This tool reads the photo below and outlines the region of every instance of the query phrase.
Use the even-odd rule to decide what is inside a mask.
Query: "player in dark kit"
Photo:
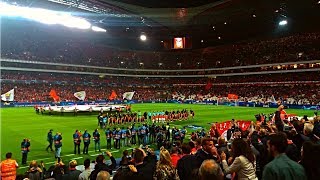
[[[87,131],[86,129],[83,135],[82,134],[84,144],[83,153],[84,154],[88,154],[88,149],[90,142],[91,135],[87,132]]]
[[[30,143],[30,142],[26,137],[21,143],[22,160],[22,164],[28,164],[26,163],[27,161],[27,156],[29,151]]]
[[[53,143],[53,138],[52,131],[54,130],[50,129],[47,135],[47,140],[49,143],[49,144],[46,149],[47,152],[50,147],[51,151],[53,151],[52,147]]]

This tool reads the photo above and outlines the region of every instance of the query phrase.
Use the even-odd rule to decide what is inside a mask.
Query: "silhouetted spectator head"
[[[110,178],[110,174],[106,171],[100,171],[97,176],[96,180],[109,180]]]
[[[312,134],[313,132],[314,125],[310,123],[306,123],[305,122],[303,131],[304,135],[306,135],[307,136]]]
[[[190,144],[184,143],[183,143],[181,147],[182,153],[185,154],[190,154],[191,153],[191,149],[189,145]]]
[[[90,159],[85,159],[84,164],[84,166],[86,169],[90,167]]]
[[[7,153],[6,154],[6,159],[8,159],[12,158],[12,154],[13,153],[9,152]]]
[[[246,157],[250,162],[254,163],[255,159],[254,155],[249,145],[244,139],[240,138],[239,139],[235,139],[232,143],[232,148],[233,156],[234,160],[236,157],[242,156],[241,155]]]
[[[105,157],[102,155],[98,155],[96,158],[96,163],[104,163],[105,161]]]
[[[140,148],[136,148],[134,154],[133,158],[134,158],[135,163],[139,163],[143,162],[144,158],[146,157],[146,153]]]
[[[202,147],[203,150],[209,153],[211,152],[213,147],[214,147],[214,144],[213,139],[209,138],[203,138],[201,143]]]
[[[288,145],[287,138],[286,134],[285,133],[279,132],[280,133],[272,134],[269,136],[268,145],[268,150],[272,156],[276,156],[276,155],[281,153],[285,153],[286,150]]]
[[[200,180],[223,180],[223,174],[220,167],[214,160],[210,159],[211,160],[204,160],[199,169],[199,176]]]
[[[69,163],[69,167],[71,168],[75,168],[77,165],[77,161],[75,160],[71,160]]]
[[[218,145],[221,146],[226,144],[226,141],[224,137],[222,136],[221,135],[218,139]]]
[[[171,156],[168,150],[163,147],[161,147],[160,150],[158,165],[163,165],[172,166],[172,163]]]
[[[171,154],[177,154],[178,152],[178,148],[177,147],[173,147],[171,151]]]

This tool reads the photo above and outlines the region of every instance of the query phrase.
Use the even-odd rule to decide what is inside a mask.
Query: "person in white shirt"
[[[256,175],[256,160],[254,155],[249,145],[246,141],[241,138],[238,138],[233,141],[232,146],[233,157],[231,157],[235,160],[233,162],[229,167],[226,159],[226,155],[223,151],[221,154],[222,163],[225,174],[231,174],[236,173],[237,178],[234,179],[242,180],[246,179],[247,180],[258,180],[257,176]]]
[[[84,164],[85,170],[80,174],[78,179],[81,180],[89,180],[89,177],[92,171],[92,169],[90,167],[90,160],[88,159],[87,158],[84,162]]]

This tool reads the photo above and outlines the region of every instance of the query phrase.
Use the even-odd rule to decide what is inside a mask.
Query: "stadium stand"
[[[284,105],[296,105],[318,111],[320,104],[320,34],[316,27],[313,31],[300,29],[298,21],[308,21],[313,26],[319,25],[307,17],[319,13],[319,2],[313,1],[312,7],[297,6],[293,1],[267,1],[214,1],[203,0],[202,6],[190,10],[194,5],[178,6],[178,2],[170,9],[163,8],[163,12],[170,12],[177,23],[186,23],[181,27],[175,24],[171,29],[162,24],[170,23],[167,16],[159,17],[165,19],[161,24],[142,16],[147,15],[148,8],[141,8],[141,12],[133,12],[135,5],[123,5],[127,0],[112,1],[58,0],[39,1],[25,0],[5,1],[7,4],[0,3],[0,11],[8,4],[18,7],[27,5],[28,9],[45,6],[72,12],[83,18],[79,22],[89,23],[89,27],[76,32],[67,28],[72,26],[57,22],[52,23],[39,18],[36,13],[28,16],[26,22],[19,14],[13,22],[11,17],[2,18],[7,13],[12,14],[17,12],[10,11],[0,12],[1,20],[5,25],[1,27],[1,105],[13,106],[20,103],[35,106],[36,113],[43,117],[43,103],[49,107],[51,117],[51,106],[71,102],[78,106],[82,103],[96,104],[101,100],[104,104],[117,102],[128,103],[123,94],[134,91],[135,102],[194,103],[207,103],[237,106],[240,101],[246,106],[260,104],[277,106],[277,111],[268,118],[263,114],[258,114],[255,122],[234,120],[210,123],[210,130],[201,127],[191,132],[186,132],[186,127],[191,126],[187,121],[194,118],[194,111],[185,109],[174,109],[164,112],[131,112],[130,102],[125,106],[126,114],[120,108],[113,112],[103,114],[102,107],[97,119],[107,141],[111,139],[110,146],[119,149],[116,144],[126,147],[133,144],[132,152],[125,151],[122,158],[114,157],[109,151],[101,152],[99,143],[99,155],[95,154],[86,155],[83,164],[80,155],[66,163],[58,155],[52,167],[32,159],[24,174],[16,172],[18,165],[10,152],[0,165],[0,179],[63,180],[67,179],[84,180],[110,180],[207,180],[211,179],[266,180],[318,180],[320,176],[320,118],[315,111],[314,117],[288,117],[284,110]],[[236,27],[246,27],[244,33],[250,36],[254,30],[268,29],[279,18],[287,18],[294,31],[287,33],[280,29],[272,36],[254,37],[234,42],[230,40],[237,31]],[[192,34],[196,48],[174,49],[164,46],[182,34]],[[159,37],[148,36],[149,44],[134,43],[138,31],[155,36],[159,32]],[[85,101],[78,101],[74,94],[79,91],[86,91]],[[111,28],[107,30],[100,28],[105,34],[94,35],[94,25]],[[81,138],[81,132],[76,131],[71,142],[77,144]],[[255,25],[247,27],[238,18],[245,16],[246,21]],[[106,130],[106,118],[115,120],[108,125],[113,129]],[[170,122],[182,121],[181,127],[173,127]],[[14,89],[14,100],[6,101],[11,96],[9,92]],[[64,112],[62,106],[60,113],[59,122],[63,123],[62,117]],[[13,128],[7,131],[25,136]],[[137,6],[149,2],[137,0]],[[53,93],[61,99],[56,100],[49,94]],[[40,147],[35,147],[33,152],[40,153]],[[261,27],[256,26],[254,18],[261,23]],[[84,17],[88,12],[93,13],[93,17]],[[200,32],[208,32],[205,40]],[[77,108],[74,108],[74,118],[77,118]],[[23,153],[30,150],[22,145]],[[219,14],[215,17],[210,13],[214,11]],[[122,22],[114,26],[113,20]],[[230,7],[241,4],[236,10]],[[278,25],[289,23],[281,20]],[[307,13],[301,13],[300,9],[306,9]],[[94,142],[101,137],[93,136]],[[203,26],[202,21],[211,23]],[[127,122],[125,118],[135,119]],[[271,24],[266,28],[263,23]],[[72,18],[66,14],[63,18]],[[126,45],[134,48],[122,48]],[[131,140],[138,138],[138,143]],[[202,19],[206,14],[211,16]],[[163,41],[163,33],[167,39]],[[48,25],[43,28],[41,23]],[[209,30],[202,30],[204,26]],[[70,158],[70,154],[63,155]]]

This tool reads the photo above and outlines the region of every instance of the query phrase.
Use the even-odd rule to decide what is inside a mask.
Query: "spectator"
[[[320,166],[318,162],[320,161],[319,155],[320,151],[320,145],[312,143],[313,142],[308,141],[304,143],[303,146],[301,153],[302,158],[300,163],[304,168],[306,172],[307,178],[309,180],[315,180],[319,179],[320,175]]]
[[[154,173],[153,178],[155,180],[179,180],[179,177],[177,171],[172,164],[172,162],[169,151],[163,148],[165,147],[161,147],[160,150],[160,158],[157,164],[156,169]]]
[[[221,169],[219,165],[213,160],[204,160],[202,164],[199,169],[199,179],[202,180],[223,180],[223,178],[224,174],[223,174]]]
[[[302,137],[304,141],[311,141],[317,144],[320,144],[320,138],[317,136],[313,134],[314,125],[309,122],[305,122],[304,125],[303,133]]]
[[[227,174],[232,173],[236,173],[237,179],[241,180],[242,179],[247,179],[258,180],[257,176],[256,175],[256,161],[253,153],[250,147],[247,142],[240,138],[239,139],[235,139],[232,144],[233,159],[234,159],[233,163],[232,163],[229,168],[227,161],[226,160],[226,155],[223,151],[221,155],[221,156],[223,168],[225,173]]]
[[[9,151],[6,155],[6,160],[2,161],[0,164],[1,179],[4,180],[8,180],[15,179],[16,177],[16,169],[19,167],[17,162],[16,161],[16,160],[11,159],[12,157],[12,153],[10,152]]]
[[[79,180],[89,180],[89,176],[90,176],[92,169],[91,171],[90,166],[91,162],[90,164],[90,159],[85,159],[84,164],[85,169],[79,176]]]
[[[106,155],[110,158],[112,164],[110,165],[109,166],[105,164],[105,159],[104,155],[98,155],[96,159],[96,163],[94,171],[91,172],[90,177],[91,180],[96,180],[97,176],[100,171],[106,171],[110,173],[108,174],[112,174],[112,170],[114,169],[116,165],[116,161],[115,159],[109,151],[106,151]]]
[[[198,151],[197,150],[195,144],[192,140],[188,143],[188,146],[186,143],[186,147],[187,147],[191,150],[189,150],[185,152],[184,153],[183,146],[182,144],[182,150],[183,154],[191,154],[189,153],[194,154]],[[193,131],[192,133],[194,133]]]
[[[287,142],[288,140],[288,145],[285,153],[290,159],[296,162],[298,162],[300,159],[300,155],[301,155],[300,151],[301,149],[299,150],[295,144],[294,144],[292,140],[293,138],[292,139],[292,135],[289,131],[287,136],[288,138]]]
[[[226,154],[227,158],[227,160],[230,156],[226,141],[224,137],[222,136],[221,135],[218,139],[218,145],[217,149],[219,154],[221,154],[223,152]]]
[[[76,160],[71,160],[69,163],[69,170],[65,172],[64,176],[63,174],[63,179],[68,180],[78,180],[79,178],[79,174],[80,176],[81,172],[82,171],[76,170],[77,162]]]
[[[97,176],[96,180],[110,180],[110,175],[108,171],[100,171]]]
[[[171,151],[171,159],[173,167],[175,167],[176,168],[178,160],[180,159],[180,156],[178,154],[178,148],[177,147],[173,147]]]
[[[113,180],[126,180],[130,179],[131,180],[137,178],[137,175],[134,173],[137,173],[137,171],[131,171],[131,170],[128,165],[123,165],[119,167],[119,168],[113,177]],[[132,165],[130,165],[130,166],[134,166]]]
[[[135,167],[137,172],[135,174],[135,178],[138,179],[145,180],[149,180],[153,178],[153,173],[155,172],[156,166],[156,160],[154,156],[150,153],[150,149],[147,149],[148,153],[149,153],[147,157],[147,155],[143,149],[139,148],[136,148],[134,154],[133,159],[135,163]],[[131,167],[130,165],[129,167]]]
[[[123,153],[123,155],[120,162],[120,166],[127,165],[128,165],[131,159],[131,157],[129,155],[128,150],[124,150]]]
[[[283,133],[278,133],[270,135],[268,142],[268,149],[270,153],[274,158],[271,162],[266,165],[264,169],[262,179],[269,180],[269,179],[276,180],[305,180],[307,179],[304,168],[303,167],[286,156],[285,152],[288,144],[286,135]]]
[[[219,161],[220,159],[218,158],[220,158],[218,154],[217,149],[214,145],[214,143],[212,139],[210,138],[203,138],[201,142],[202,149],[199,149],[195,155],[196,159],[196,162],[193,163],[195,163],[197,168],[199,168],[204,160],[209,159],[214,159],[215,161]]]
[[[41,180],[43,175],[42,173],[42,169],[40,168],[35,160],[31,161],[31,162],[29,166],[29,170],[26,173],[29,179],[32,180]]]
[[[184,155],[183,157],[178,160],[177,167],[179,178],[182,180],[192,180],[195,176],[197,170],[196,166],[195,168],[193,163],[197,160],[196,159],[194,155],[187,154],[189,155]]]
[[[316,116],[315,118],[314,116],[314,123],[313,134],[318,137],[320,137],[320,116]]]
[[[67,174],[68,169],[65,165],[61,159],[62,158],[58,158],[57,161],[53,167],[53,168],[49,168],[49,171],[53,172],[52,173],[52,176],[51,177],[55,179],[63,179],[63,176],[66,172]],[[50,170],[52,169],[52,171]]]

